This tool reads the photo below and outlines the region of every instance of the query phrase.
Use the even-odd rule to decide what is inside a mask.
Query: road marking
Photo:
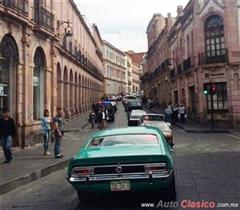
[[[232,134],[226,134],[229,136],[236,139],[240,140],[240,137],[236,136]]]

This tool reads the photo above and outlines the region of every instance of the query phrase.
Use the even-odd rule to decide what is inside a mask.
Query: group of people
[[[97,122],[98,126],[99,129],[101,130],[106,129],[108,125],[107,124],[108,118],[109,120],[108,110],[103,107],[97,107],[97,105],[93,102],[92,106],[92,110],[89,115],[89,121],[91,124],[92,128],[94,128],[95,121]]]
[[[176,104],[169,105],[165,110],[165,117],[167,122],[171,124],[172,122],[173,121],[178,122],[179,120],[179,118],[181,123],[185,123],[186,121],[186,109],[184,105],[182,104],[178,105],[180,104],[174,103]]]
[[[58,108],[57,110],[57,114],[53,119],[50,115],[49,110],[45,109],[44,111],[44,115],[42,119],[42,131],[43,141],[44,155],[50,155],[49,148],[49,143],[53,133],[55,143],[54,148],[54,152],[55,158],[62,158],[63,156],[61,153],[61,143],[63,135],[63,112],[62,108]],[[9,109],[5,108],[4,107],[2,116],[0,118],[0,133],[1,143],[3,150],[5,158],[5,161],[2,163],[11,163],[13,159],[12,150],[11,148],[12,144],[12,140],[15,138],[16,134],[16,129],[14,120],[10,117],[10,113]]]

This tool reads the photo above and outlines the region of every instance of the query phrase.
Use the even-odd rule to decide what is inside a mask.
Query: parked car
[[[147,114],[146,111],[142,110],[132,110],[129,116],[128,121],[128,126],[134,125],[138,125],[138,123],[140,119],[142,116],[143,115]]]
[[[174,144],[173,139],[172,128],[171,124],[168,123],[162,120],[142,120],[144,121],[139,121],[141,122],[140,125],[145,126],[150,126],[148,125],[153,126],[159,128],[162,132],[167,142],[168,142],[171,147],[172,148]],[[143,117],[145,117],[144,115]]]
[[[114,107],[112,105],[109,101],[99,101],[97,104],[97,109],[100,108],[105,108],[108,112],[109,120],[107,121],[114,122],[115,120],[115,114],[114,116],[115,111]]]
[[[125,107],[125,104],[129,103],[127,102],[131,100],[136,100],[138,99],[134,96],[128,95],[126,97],[125,95],[122,101],[122,102]]]
[[[108,129],[96,133],[91,136],[81,150],[70,162],[68,166],[66,178],[75,189],[81,202],[86,203],[93,203],[97,195],[110,193],[115,194],[124,191],[129,193],[142,192],[148,192],[161,193],[167,201],[174,200],[176,196],[174,172],[174,162],[173,155],[170,150],[170,146],[166,142],[162,132],[156,127],[149,126],[145,127],[132,127]]]

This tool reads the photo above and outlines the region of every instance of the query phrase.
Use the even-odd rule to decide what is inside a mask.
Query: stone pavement
[[[216,128],[213,130],[212,131],[211,127],[207,127],[199,124],[190,119],[186,119],[186,123],[174,122],[172,123],[174,124],[182,129],[187,132],[196,133],[230,133],[230,134],[232,137],[240,140],[240,130],[238,129],[230,129]],[[144,106],[144,108],[154,113],[164,114],[164,110],[161,109],[156,107],[151,108],[151,109],[146,106]]]
[[[62,159],[55,159],[53,151],[54,143],[50,143],[50,149],[51,155],[47,156],[43,155],[44,152],[42,143],[33,147],[22,149],[13,148],[13,160],[11,164],[6,164],[0,163],[0,195],[4,194],[30,182],[35,181],[56,171],[65,168],[73,157],[73,155],[77,154],[89,136],[93,131],[89,130],[81,130],[88,125],[88,118],[89,112],[86,112],[71,120],[67,122],[64,126],[64,130],[75,130],[79,132],[82,138],[73,138],[71,132],[65,133],[63,139],[61,149],[64,156]],[[3,162],[5,159],[3,155],[4,154],[0,154],[0,162]]]

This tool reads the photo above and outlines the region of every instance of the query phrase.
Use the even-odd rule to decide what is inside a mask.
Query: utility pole
[[[211,80],[210,82],[210,89],[211,103],[211,122],[212,130],[214,130],[214,116],[213,113],[214,115],[213,106],[213,94],[212,90],[213,88]]]

